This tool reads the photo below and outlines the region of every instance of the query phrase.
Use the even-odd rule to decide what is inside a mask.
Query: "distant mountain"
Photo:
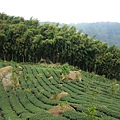
[[[90,36],[94,36],[95,34],[95,38],[93,39],[97,39],[103,42],[108,42],[110,46],[113,45],[115,45],[119,47],[120,49],[120,23],[114,22],[98,22],[94,23],[86,23],[70,24],[70,25],[74,26],[79,30],[80,30],[84,33],[88,34]]]
[[[96,39],[101,41],[103,42],[107,42],[109,46],[115,45],[119,47],[120,49],[120,23],[116,22],[98,22],[94,23],[87,23],[69,24],[67,25],[74,26],[83,33],[93,37],[94,36],[95,41]],[[54,23],[56,22],[52,22],[46,21],[48,22],[40,22],[40,24],[49,23]],[[63,23],[61,24],[58,25],[61,26],[66,25]]]

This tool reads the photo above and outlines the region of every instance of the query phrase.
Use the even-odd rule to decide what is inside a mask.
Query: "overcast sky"
[[[3,12],[9,15],[18,16],[24,17],[25,19],[29,19],[30,17],[36,18],[41,21],[47,21],[65,23],[72,23],[91,22],[102,22],[100,21],[109,22],[107,21],[114,22],[120,22],[120,0],[0,0],[0,13],[4,13]]]

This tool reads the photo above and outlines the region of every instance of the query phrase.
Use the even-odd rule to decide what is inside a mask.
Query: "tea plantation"
[[[12,62],[5,62],[1,61],[0,64],[0,68],[10,65],[13,66],[13,75],[14,82],[19,82],[19,85],[11,86],[7,86],[5,91],[3,84],[0,81],[0,120],[120,120],[120,85],[119,81],[113,80],[109,80],[101,76],[99,76],[93,73],[89,73],[82,71],[81,70],[82,77],[82,81],[65,80],[61,80],[62,70],[61,71],[61,66],[50,66],[38,64],[34,65],[30,64],[20,64]],[[61,110],[60,114],[56,116],[56,115],[50,113],[49,110],[55,106],[61,106]],[[70,95],[61,97],[60,100],[56,100],[55,98],[58,94],[62,92],[62,91],[66,92]],[[67,105],[71,106],[74,110],[66,110],[62,109],[63,105]],[[69,67],[73,70],[77,68]],[[18,69],[20,65],[22,69]],[[52,99],[51,96],[55,96]],[[22,72],[19,74],[20,70]]]

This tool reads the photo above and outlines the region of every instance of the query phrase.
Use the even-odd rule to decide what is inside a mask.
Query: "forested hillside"
[[[104,42],[108,42],[110,46],[113,45],[117,45],[120,49],[120,23],[114,22],[98,22],[94,23],[86,23],[72,24],[73,25],[79,30],[82,30],[83,33],[87,33],[88,35],[93,36],[95,35],[96,36],[95,39],[98,39]]]
[[[60,23],[52,24],[47,23],[43,24],[39,24],[39,21],[36,19],[25,20],[24,18],[20,17],[10,16],[3,13],[0,13],[0,58],[4,60],[10,61],[10,60],[18,62],[34,62],[34,63],[38,62],[42,59],[40,58],[48,59],[54,63],[59,62],[62,64],[67,62],[71,65],[72,65],[76,66],[85,71],[93,72],[98,74],[100,75],[104,75],[108,78],[112,78],[111,79],[115,78],[119,80],[120,80],[120,50],[118,47],[114,46],[109,47],[107,43],[102,43],[102,42],[98,40],[94,40],[94,38],[82,33],[78,32],[74,26],[63,25],[62,27],[58,24]]]

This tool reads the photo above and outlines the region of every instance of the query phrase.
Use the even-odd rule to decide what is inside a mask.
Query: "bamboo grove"
[[[48,59],[54,63],[58,62],[63,64],[67,62],[71,65],[77,66],[79,68],[85,71],[92,72],[96,73],[100,75],[104,75],[108,78],[112,79],[114,78],[120,80],[120,49],[114,45],[114,46],[109,47],[107,43],[102,42],[99,40],[94,40],[94,37],[87,36],[89,35],[87,34],[83,34],[74,27],[73,26],[71,27],[67,25],[62,26],[58,23],[51,23],[53,24],[48,23],[40,24],[38,20],[36,19],[31,18],[28,20],[23,19],[25,18],[20,17],[10,16],[4,13],[0,13],[0,59],[7,60],[7,61],[26,62],[32,62],[36,63],[40,61],[42,59],[40,58]]]

